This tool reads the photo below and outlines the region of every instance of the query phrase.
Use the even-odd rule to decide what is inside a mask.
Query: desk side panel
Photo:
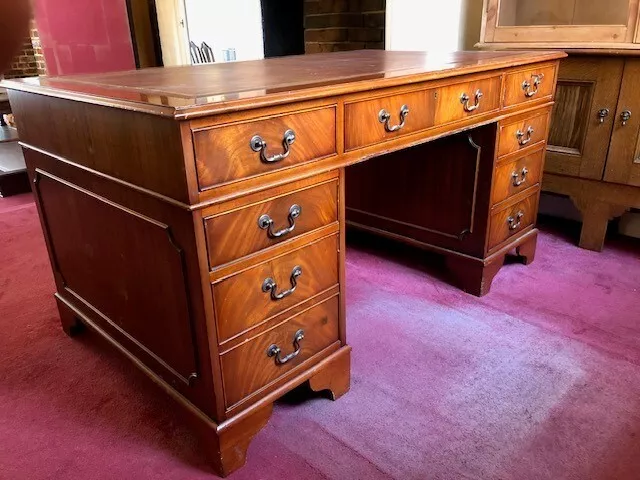
[[[73,164],[93,170],[184,203],[189,201],[179,123],[174,120],[142,113],[19,91],[9,90],[9,99],[16,120],[21,142],[45,151]]]

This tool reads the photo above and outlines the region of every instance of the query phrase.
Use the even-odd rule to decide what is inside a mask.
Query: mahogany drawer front
[[[200,190],[242,179],[272,172],[336,153],[336,106],[330,106],[317,109],[294,113],[281,114],[240,123],[229,124],[193,130],[193,137],[199,186]]]
[[[545,140],[546,136],[549,114],[547,109],[534,113],[526,119],[508,123],[508,120],[500,123],[499,130],[499,137],[498,156],[503,156],[520,150],[524,148]]]
[[[494,205],[534,185],[539,184],[542,172],[544,152],[543,149],[520,158],[498,164],[495,171],[495,177],[492,192],[491,203]]]
[[[221,359],[226,408],[231,407],[252,393],[267,385],[337,341],[339,337],[339,298],[335,296],[291,318],[271,329],[222,354]],[[299,351],[295,356],[287,360],[295,351]],[[285,360],[284,364],[277,362]]]
[[[490,250],[534,223],[537,215],[538,199],[538,188],[534,193],[522,200],[514,204],[510,205],[491,213],[488,249]]]
[[[213,285],[213,291],[219,340],[222,342],[261,323],[265,320],[290,308],[329,288],[338,284],[338,235],[332,235],[289,253],[262,263],[223,280]],[[289,294],[279,299],[275,295],[280,295],[289,290],[294,290]]]
[[[345,149],[350,150],[365,146],[370,145],[432,127],[434,123],[436,89],[418,91],[393,95],[345,104]]]
[[[338,178],[277,197],[267,197],[264,201],[248,205],[232,211],[205,218],[205,226],[210,268],[218,266],[273,246],[334,222],[338,221],[337,201],[338,195]]]
[[[498,110],[500,106],[501,84],[501,76],[493,77],[466,82],[443,87],[438,90],[438,97],[436,104],[435,123],[438,125],[464,119],[468,117],[493,111]]]
[[[510,73],[505,76],[505,84],[503,105],[506,107],[517,105],[547,97],[551,97],[553,95],[556,72],[556,65],[544,65],[536,67],[529,68]]]

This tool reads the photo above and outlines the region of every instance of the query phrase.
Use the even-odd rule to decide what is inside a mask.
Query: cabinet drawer
[[[549,115],[547,108],[543,111],[534,113],[523,120],[511,121],[507,120],[500,123],[499,130],[499,138],[498,157],[515,152],[527,146],[531,146],[546,139],[546,135]]]
[[[537,212],[539,191],[537,189],[533,194],[520,201],[510,205],[491,213],[489,239],[489,244],[488,249],[490,250],[497,246],[512,236],[520,232],[527,227],[535,223]]]
[[[333,297],[289,319],[275,327],[243,343],[222,355],[221,359],[226,407],[230,408],[244,398],[275,380],[337,341],[339,338],[338,327],[339,306],[338,297]],[[278,364],[276,359],[284,360],[297,350],[297,355],[284,363]],[[274,351],[276,347],[280,350],[279,357]],[[299,332],[304,336],[301,340]]]
[[[197,129],[193,131],[193,135],[198,181],[201,190],[242,179],[272,172],[336,153],[336,110],[334,106],[295,113],[282,114],[244,122]]]
[[[520,70],[506,75],[505,81],[504,106],[512,106],[539,99],[552,96],[556,72],[556,65],[542,65],[537,67]]]
[[[345,104],[345,149],[350,150],[372,144],[425,129],[434,125],[435,103],[435,89],[413,92],[388,96]]]
[[[436,107],[435,123],[439,125],[466,118],[474,115],[486,113],[499,109],[500,105],[500,97],[501,77],[494,77],[471,81],[443,87],[439,89]]]
[[[338,189],[338,179],[336,179],[278,196],[267,193],[264,200],[258,203],[253,203],[231,211],[205,218],[205,226],[210,268],[218,266],[262,250],[334,222],[338,221],[337,205]]]
[[[281,256],[272,259],[243,271],[214,284],[213,289],[219,340],[221,342],[257,325],[265,320],[290,308],[329,288],[338,284],[338,236],[333,235]],[[275,297],[288,291],[292,292],[281,298]]]
[[[496,204],[540,182],[544,151],[543,149],[529,155],[499,164],[496,168],[491,201],[492,205]]]

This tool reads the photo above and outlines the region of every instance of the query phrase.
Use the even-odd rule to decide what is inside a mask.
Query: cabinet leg
[[[521,260],[524,265],[528,265],[534,261],[537,242],[537,230],[536,233],[528,237],[526,241],[520,245],[516,247],[516,253]]]
[[[61,325],[63,330],[69,337],[73,337],[79,334],[84,330],[84,326],[79,319],[75,316],[74,312],[61,301],[56,297],[58,310],[60,315]]]
[[[255,409],[250,413],[244,415],[237,420],[233,418],[219,425],[211,424],[201,433],[201,437],[204,441],[206,451],[214,471],[219,477],[225,477],[244,465],[248,448],[255,435],[267,424],[272,412],[273,405],[271,403]]]
[[[460,256],[451,255],[446,258],[446,266],[453,281],[457,286],[466,292],[476,296],[483,296],[489,293],[491,285],[493,279],[504,263],[505,256],[501,255],[493,259],[490,263],[485,265],[482,260],[472,259]]]
[[[330,392],[332,400],[336,400],[346,393],[347,393],[350,387],[350,358],[351,348],[347,346],[342,348],[343,354],[338,356],[330,363],[324,366],[324,368],[309,378],[309,385],[312,390],[316,392],[327,390]]]
[[[593,192],[585,191],[571,197],[574,203],[581,213],[583,218],[583,221],[579,243],[579,247],[595,251],[602,251],[607,230],[609,220],[622,215],[627,209],[626,207],[609,203],[593,198]]]

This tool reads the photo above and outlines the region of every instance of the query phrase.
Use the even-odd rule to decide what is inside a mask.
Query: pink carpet
[[[491,294],[481,300],[464,294],[439,279],[438,269],[424,267],[434,258],[404,248],[382,256],[379,249],[353,244],[347,254],[349,341],[353,347],[352,390],[336,403],[301,391],[277,403],[271,422],[252,442],[246,466],[231,479],[504,479],[639,479],[640,469],[640,243],[612,239],[601,254],[578,249],[567,235],[550,228],[541,234],[536,261],[530,266],[508,265],[497,275]],[[173,418],[174,405],[150,381],[91,334],[71,340],[62,333],[52,295],[54,287],[36,211],[28,196],[0,200],[0,479],[212,479],[192,435]]]

